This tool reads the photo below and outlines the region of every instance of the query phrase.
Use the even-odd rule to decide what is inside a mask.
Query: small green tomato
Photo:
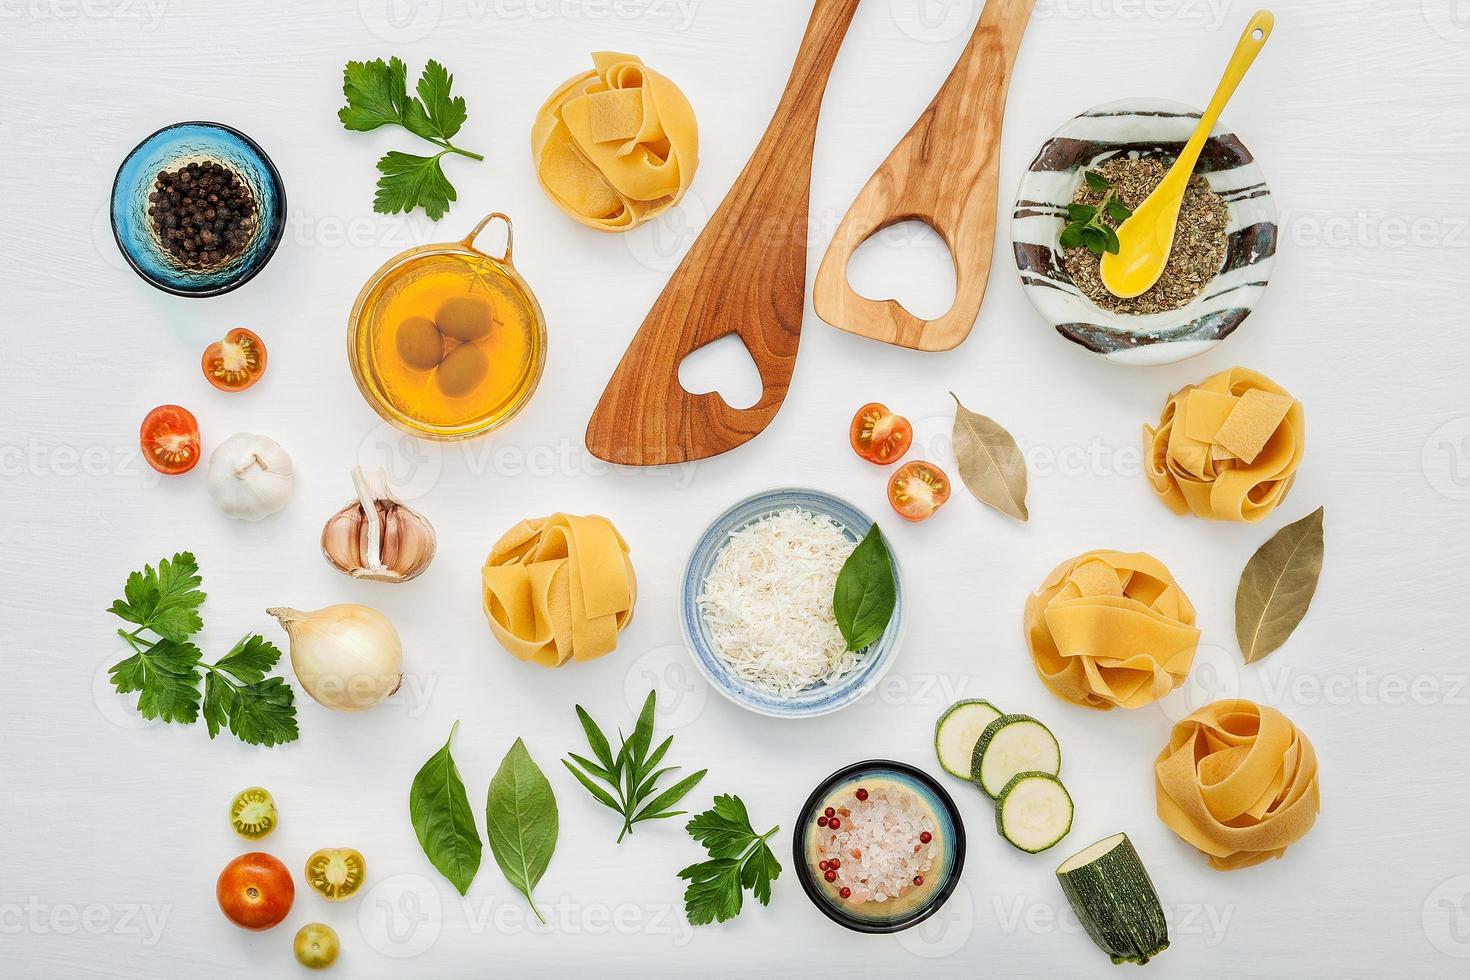
[[[297,932],[294,942],[295,957],[300,964],[310,969],[326,969],[334,964],[340,952],[340,943],[336,931],[326,923],[314,922],[304,926]]]

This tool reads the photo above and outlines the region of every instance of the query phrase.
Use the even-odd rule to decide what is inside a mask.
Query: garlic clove
[[[372,484],[359,468],[353,471],[353,479],[359,494],[358,500],[348,504],[325,524],[321,539],[322,551],[328,562],[339,571],[359,579],[394,583],[409,581],[423,572],[433,560],[437,546],[436,534],[428,520],[393,497],[387,486],[386,475],[380,470]]]

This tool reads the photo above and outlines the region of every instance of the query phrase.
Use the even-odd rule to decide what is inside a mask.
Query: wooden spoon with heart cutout
[[[844,218],[823,259],[815,281],[813,299],[816,312],[823,320],[839,329],[900,346],[927,351],[951,350],[967,337],[976,320],[987,287],[995,234],[1001,130],[1011,70],[1036,0],[987,0],[970,42],[929,106],[866,184]],[[948,246],[956,272],[955,302],[947,313],[933,320],[919,319],[893,299],[873,300],[854,292],[846,276],[851,255],[871,236],[892,225],[909,220],[921,220],[935,229]]]
[[[586,445],[596,457],[618,464],[655,465],[707,458],[743,444],[766,428],[784,401],[794,368],[805,301],[807,223],[812,156],[819,112],[830,72],[859,0],[817,0],[782,98],[759,145],[730,191],[663,290],[619,363],[587,427]],[[731,333],[740,335],[763,381],[761,398],[751,408],[734,409],[716,392],[691,394],[678,383],[678,366],[690,352]]]

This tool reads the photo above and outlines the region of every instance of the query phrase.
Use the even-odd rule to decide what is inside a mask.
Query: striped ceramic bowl
[[[1262,172],[1249,151],[1234,134],[1217,124],[1195,169],[1227,203],[1230,213],[1227,250],[1221,269],[1196,300],[1179,309],[1151,315],[1123,315],[1102,310],[1074,286],[1063,265],[1058,239],[1065,224],[1065,212],[1086,170],[1119,155],[1176,157],[1200,118],[1198,109],[1163,99],[1129,99],[1094,107],[1066,123],[1043,144],[1021,181],[1011,221],[1014,258],[1027,297],[1044,320],[1069,341],[1118,363],[1153,365],[1176,362],[1211,349],[1239,326],[1262,296],[1273,267],[1278,235],[1276,206]]]
[[[895,610],[883,635],[863,652],[856,668],[840,677],[783,697],[740,676],[715,652],[713,638],[697,601],[717,556],[733,532],[783,510],[797,508],[831,518],[855,545],[874,522],[864,513],[843,499],[813,488],[779,488],[757,493],[736,502],[712,522],[693,549],[683,575],[680,613],[683,638],[699,671],[721,695],[742,708],[774,718],[801,718],[828,714],[850,705],[872,691],[889,668],[902,641],[905,619],[903,580],[896,553],[892,555],[896,590]]]

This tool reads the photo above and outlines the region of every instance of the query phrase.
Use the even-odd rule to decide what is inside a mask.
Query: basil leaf
[[[532,890],[544,874],[555,848],[558,832],[558,811],[550,783],[531,757],[522,740],[518,738],[507,753],[489,786],[486,811],[488,837],[493,856],[507,880],[525,896],[540,921],[546,922],[532,900]]]
[[[875,522],[845,562],[837,578],[833,599],[834,616],[850,651],[856,651],[867,647],[881,637],[892,616],[896,601],[896,586],[891,557],[879,527]]]
[[[450,744],[458,726],[456,722],[445,745],[426,762],[416,775],[412,783],[409,802],[411,819],[420,844],[433,866],[453,884],[461,895],[465,895],[481,863],[482,845],[464,786],[450,753]]]

